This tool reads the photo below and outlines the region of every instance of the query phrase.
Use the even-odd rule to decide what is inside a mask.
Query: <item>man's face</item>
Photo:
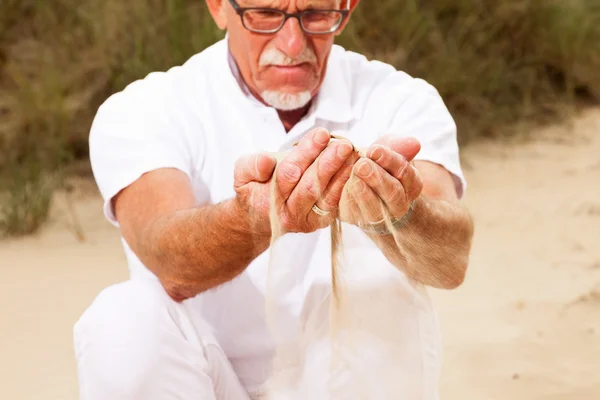
[[[326,65],[334,40],[335,33],[316,35],[307,34],[301,28],[298,19],[290,18],[278,32],[269,34],[255,33],[245,28],[239,16],[227,0],[223,0],[230,47],[244,81],[255,96],[259,97],[267,104],[281,110],[290,110],[303,108],[317,92],[325,75]],[[260,7],[273,8],[289,12],[294,12],[310,9],[339,9],[341,0],[238,0],[239,7]]]

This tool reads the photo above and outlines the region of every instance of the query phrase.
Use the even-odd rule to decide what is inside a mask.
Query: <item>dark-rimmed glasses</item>
[[[241,19],[243,26],[248,30],[256,33],[271,34],[278,32],[284,25],[289,18],[296,18],[299,22],[302,30],[307,33],[315,35],[332,33],[336,31],[347,17],[349,13],[348,9],[343,10],[325,9],[314,9],[306,10],[295,13],[288,13],[278,9],[253,7],[249,8],[240,7],[235,0],[229,0],[232,6]]]

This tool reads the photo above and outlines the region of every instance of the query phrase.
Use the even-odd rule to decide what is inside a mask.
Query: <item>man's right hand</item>
[[[285,232],[297,232],[308,233],[328,226],[335,217],[344,186],[350,176],[353,164],[358,158],[350,142],[341,140],[330,143],[331,136],[324,128],[317,128],[306,134],[287,156],[280,161],[276,170],[277,160],[267,153],[256,154],[240,158],[236,163],[234,173],[234,187],[237,194],[236,201],[249,215],[257,233],[270,233],[270,207],[275,206],[281,226]],[[313,204],[330,214],[321,217],[312,210]],[[275,202],[272,206],[272,188],[275,192]],[[272,187],[274,175],[276,187]]]

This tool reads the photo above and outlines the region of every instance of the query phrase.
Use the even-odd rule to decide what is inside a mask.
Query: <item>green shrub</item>
[[[525,119],[543,121],[549,117],[560,116],[564,106],[573,105],[577,95],[592,96],[600,100],[600,35],[600,3],[595,0],[506,0],[498,1],[476,0],[388,0],[370,8],[364,2],[340,41],[345,46],[390,63],[414,76],[425,78],[438,89],[458,121],[460,138],[463,143],[475,136],[505,133],[512,122]]]
[[[87,138],[92,119],[99,105],[112,93],[122,89],[125,85],[155,70],[164,70],[185,60],[223,36],[213,23],[203,1],[169,0],[133,1],[111,0],[7,0],[0,16],[0,233],[19,234],[34,233],[48,216],[52,189],[62,185],[63,170],[71,162],[88,158]],[[53,184],[47,184],[51,175]]]
[[[31,161],[24,167],[14,168],[5,176],[4,185],[0,187],[0,236],[9,235],[17,236],[34,233],[47,219],[51,203],[52,193],[55,188],[53,182],[43,170],[41,164]]]
[[[46,218],[53,189],[62,184],[63,171],[72,161],[87,161],[87,139],[92,119],[99,105],[112,93],[152,71],[165,70],[184,61],[224,36],[213,23],[203,0],[3,0],[0,24],[0,228],[12,234],[34,232]],[[600,5],[597,0],[387,0],[371,1],[363,0],[339,42],[347,48],[390,63],[414,76],[424,78],[437,87],[458,122],[460,139],[463,144],[474,137],[504,134],[517,121],[544,121],[561,116],[563,111],[583,99],[600,100]]]

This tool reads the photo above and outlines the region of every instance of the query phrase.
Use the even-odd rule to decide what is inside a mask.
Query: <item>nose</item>
[[[276,42],[277,48],[293,59],[298,56],[303,52],[307,45],[307,40],[305,34],[301,28],[299,21],[295,18],[289,18],[279,32],[277,33]]]

